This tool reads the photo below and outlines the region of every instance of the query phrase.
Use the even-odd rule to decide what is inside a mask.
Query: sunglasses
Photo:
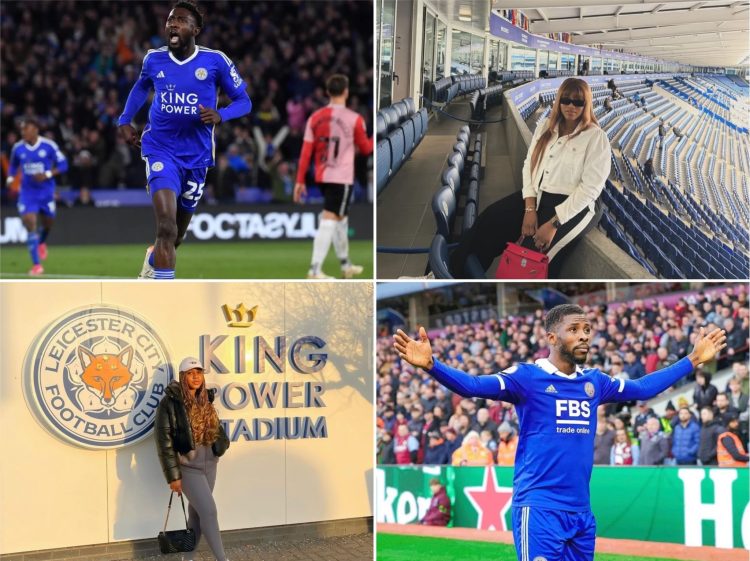
[[[565,97],[564,97],[560,99],[561,106],[562,105],[573,105],[576,107],[580,108],[584,107],[586,101],[582,100],[578,100]]]

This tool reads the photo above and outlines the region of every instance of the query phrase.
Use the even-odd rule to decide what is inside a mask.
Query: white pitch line
[[[105,276],[82,275],[66,274],[45,274],[37,276],[32,276],[26,273],[0,273],[0,279],[5,278],[36,280],[55,279],[92,279],[90,280],[105,279],[133,280],[135,279],[127,277]]]

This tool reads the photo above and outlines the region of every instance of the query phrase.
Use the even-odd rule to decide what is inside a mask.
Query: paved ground
[[[242,546],[230,546],[226,548],[228,561],[365,561],[373,559],[373,537],[371,533],[325,538],[312,538],[296,541],[267,542]],[[182,557],[178,554],[168,555],[153,555],[135,558],[124,558],[120,561],[197,561],[214,561],[213,555],[209,552],[204,550],[202,545],[200,551],[196,553],[194,557]]]

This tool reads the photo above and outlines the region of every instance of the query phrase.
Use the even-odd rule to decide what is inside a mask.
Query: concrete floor
[[[377,200],[377,247],[428,248],[437,230],[431,208],[432,196],[440,186],[440,177],[447,164],[447,157],[452,153],[457,134],[463,122],[438,113],[430,120],[427,134]],[[504,122],[487,124],[482,127],[483,142],[481,191],[479,197],[479,212],[498,199],[518,189],[513,182],[513,171],[505,140]],[[390,279],[402,276],[415,276],[424,274],[427,261],[427,254],[405,255],[377,253],[377,278]],[[468,101],[453,101],[445,111],[462,119],[470,119],[470,110]],[[490,121],[500,119],[502,114],[502,107],[497,107],[489,110],[484,120]],[[472,131],[469,144],[472,149],[476,131]],[[456,215],[461,215],[461,208]]]

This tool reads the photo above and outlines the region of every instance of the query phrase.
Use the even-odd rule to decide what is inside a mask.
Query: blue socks
[[[40,263],[39,255],[38,251],[39,243],[39,235],[36,233],[29,233],[27,240],[27,246],[31,256],[32,261],[34,265],[39,265]]]
[[[154,268],[154,279],[175,279],[175,269],[164,269]]]

